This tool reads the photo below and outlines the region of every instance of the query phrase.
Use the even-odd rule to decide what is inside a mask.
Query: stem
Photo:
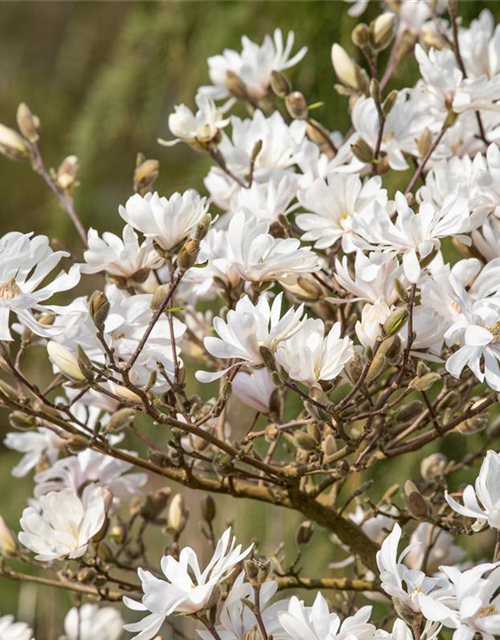
[[[422,160],[404,192],[405,196],[409,194],[413,189],[416,183],[420,177],[424,170],[426,165],[433,153],[436,149],[448,128],[445,121],[439,133],[434,142],[427,152]]]
[[[253,586],[255,599],[254,608],[254,614],[256,618],[263,640],[268,640],[268,636],[262,617],[260,606],[260,586]]]

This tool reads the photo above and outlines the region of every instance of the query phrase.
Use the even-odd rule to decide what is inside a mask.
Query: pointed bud
[[[102,328],[109,312],[110,306],[109,301],[104,293],[98,290],[96,290],[91,296],[89,302],[89,312],[94,324],[98,328]]]
[[[296,536],[296,543],[300,548],[308,544],[312,538],[314,532],[314,528],[311,521],[303,521],[300,525],[297,531]]]
[[[364,139],[360,137],[355,143],[351,145],[351,149],[356,158],[365,163],[371,163],[374,157],[374,152],[372,148]]]
[[[425,406],[420,400],[415,400],[405,405],[398,410],[394,416],[394,420],[401,423],[406,422],[415,418],[421,414],[425,410]]]
[[[38,141],[39,139],[38,131],[40,126],[40,122],[38,117],[32,114],[32,113],[28,106],[24,103],[20,103],[17,112],[17,123],[20,131],[27,140],[34,143]]]
[[[366,24],[360,23],[353,29],[351,36],[352,41],[355,46],[361,49],[365,49],[369,45],[370,41],[370,30]]]
[[[431,148],[433,141],[433,136],[431,131],[427,128],[425,128],[417,141],[417,148],[419,155],[420,159],[423,159]]]
[[[141,160],[136,167],[133,178],[133,188],[135,192],[144,195],[150,191],[159,174],[159,162],[154,159],[150,159],[146,160],[141,157],[137,159]]]
[[[196,227],[195,238],[196,240],[200,241],[205,238],[210,228],[212,221],[212,216],[208,212],[201,220]]]
[[[386,320],[383,325],[383,331],[386,336],[391,336],[398,332],[404,324],[408,316],[408,311],[406,307],[398,307],[392,312]]]
[[[92,364],[89,358],[83,349],[79,344],[77,350],[77,359],[78,365],[81,371],[88,380],[92,380],[94,378],[94,374],[92,368]]]
[[[76,435],[71,437],[66,440],[66,447],[71,454],[77,454],[88,449],[88,440],[84,436]]]
[[[407,289],[403,283],[398,278],[394,278],[394,285],[400,299],[404,302],[408,302],[409,298],[408,292]]]
[[[366,377],[366,383],[369,383],[376,379],[378,376],[382,374],[385,369],[387,362],[386,356],[377,353],[372,362],[368,370]]]
[[[275,360],[274,355],[268,347],[264,346],[260,346],[259,349],[262,360],[265,366],[272,372],[277,371],[277,368]]]
[[[16,389],[0,378],[0,393],[7,398],[11,400],[16,401],[19,399],[19,395]]]
[[[335,43],[332,47],[331,54],[332,62],[336,75],[342,83],[348,87],[362,92],[366,92],[368,85],[368,77],[365,71],[358,66],[341,46]]]
[[[392,110],[395,104],[398,97],[398,93],[395,89],[388,94],[388,95],[383,104],[382,109],[384,116],[387,117]]]
[[[0,554],[5,557],[13,556],[16,555],[17,549],[17,542],[14,535],[6,524],[4,520],[0,514]]]
[[[36,419],[32,416],[19,411],[15,411],[9,414],[9,422],[12,427],[19,430],[31,430],[36,424]]]
[[[226,86],[229,91],[232,95],[238,99],[242,100],[246,100],[248,96],[245,84],[237,74],[231,71],[226,71]]]
[[[14,130],[0,124],[0,153],[13,160],[22,161],[29,161],[31,158],[31,151],[28,144],[22,136]]]
[[[112,414],[109,420],[106,424],[104,428],[102,433],[105,435],[114,432],[118,432],[124,429],[132,424],[134,420],[136,413],[134,409],[130,408],[123,408]]]
[[[394,29],[396,17],[394,13],[390,12],[385,12],[370,23],[370,37],[373,47],[378,51],[380,51],[387,47],[391,41],[394,35]]]
[[[381,99],[381,92],[380,85],[376,78],[372,78],[370,81],[369,88],[369,93],[371,98],[378,104],[380,103]]]
[[[114,385],[113,390],[115,394],[121,398],[130,402],[142,404],[142,400],[140,396],[131,390],[124,386],[120,385]]]
[[[50,340],[47,345],[47,351],[50,359],[62,373],[73,380],[82,381],[86,379],[79,366],[77,358],[67,348],[60,344]]]
[[[188,516],[188,512],[186,508],[182,494],[176,494],[171,501],[167,516],[169,529],[175,534],[180,534],[184,529],[187,523]]]
[[[77,185],[76,179],[79,166],[77,155],[70,155],[65,158],[58,167],[56,175],[56,184],[64,191],[69,191]]]
[[[201,504],[202,517],[207,523],[211,523],[214,519],[216,515],[216,506],[214,501],[212,497],[208,493],[202,497]]]
[[[417,391],[426,391],[432,387],[435,383],[441,379],[440,373],[435,372],[431,372],[419,377],[418,376],[412,379],[409,384],[408,387]]]
[[[194,238],[186,241],[186,242],[179,252],[177,259],[177,264],[181,272],[185,272],[196,264],[196,261],[198,256],[200,245],[199,241]]]
[[[404,490],[407,506],[411,514],[418,519],[423,519],[427,518],[430,512],[429,507],[427,502],[416,486],[411,480],[407,480],[404,486]]]
[[[422,460],[420,467],[420,472],[423,479],[429,482],[433,480],[437,477],[443,475],[443,474],[448,463],[448,459],[442,453],[433,453]]]
[[[292,90],[292,86],[290,81],[286,75],[282,71],[272,70],[270,77],[270,83],[272,91],[280,98],[285,98]]]
[[[171,288],[169,284],[160,284],[156,289],[152,297],[150,305],[153,312],[155,312],[162,308],[170,292],[170,288]]]
[[[167,506],[171,494],[171,490],[168,486],[157,490],[152,494],[147,495],[140,511],[140,514],[142,518],[148,521],[155,521],[161,514]]]
[[[295,91],[286,96],[285,100],[285,104],[288,112],[292,118],[297,119],[306,119],[308,115],[308,107],[305,98],[301,92]]]
[[[303,431],[297,431],[294,435],[294,440],[297,447],[305,451],[311,452],[317,449],[319,443],[314,437],[307,433]]]

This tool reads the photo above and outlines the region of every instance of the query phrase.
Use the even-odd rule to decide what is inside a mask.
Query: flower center
[[[17,284],[14,278],[6,282],[0,284],[0,298],[5,299],[12,299],[21,294],[22,294],[22,290],[20,288]]]
[[[480,608],[476,614],[475,618],[483,618],[494,615],[498,613],[497,610],[494,605],[491,604]]]

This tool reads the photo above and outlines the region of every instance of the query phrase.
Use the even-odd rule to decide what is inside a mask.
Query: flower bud
[[[201,502],[201,510],[203,519],[208,523],[211,523],[214,519],[216,515],[216,506],[214,501],[211,495],[207,494],[202,497]]]
[[[290,81],[284,73],[280,71],[272,70],[270,77],[270,83],[272,91],[280,98],[285,98],[292,90],[292,86]]]
[[[415,400],[401,407],[396,413],[394,418],[396,422],[403,423],[415,418],[423,412],[426,406],[420,400]]]
[[[212,221],[212,217],[208,212],[201,220],[198,224],[196,229],[195,236],[196,240],[201,241],[207,234],[210,228]]]
[[[311,521],[303,521],[300,525],[297,531],[296,536],[296,542],[299,547],[307,545],[310,541],[314,533],[314,529]]]
[[[433,453],[422,460],[420,467],[420,472],[423,479],[427,481],[431,481],[438,476],[442,475],[448,463],[447,457],[440,453]]]
[[[297,119],[306,119],[308,115],[308,107],[305,98],[301,92],[295,91],[286,96],[285,100],[285,104],[288,112],[292,118]]]
[[[404,486],[404,490],[407,506],[411,514],[418,519],[423,519],[427,518],[430,512],[429,507],[427,502],[416,486],[411,480],[407,480]]]
[[[81,371],[88,380],[92,380],[94,378],[94,374],[92,368],[92,364],[89,358],[83,349],[79,344],[77,347],[77,359],[78,365]]]
[[[104,293],[98,290],[96,290],[91,296],[89,302],[89,312],[92,320],[97,328],[102,328],[109,312],[110,306],[109,301]]]
[[[0,514],[0,555],[7,557],[16,555],[17,549],[17,543],[16,539],[14,535],[6,524],[4,520]]]
[[[355,143],[351,145],[351,149],[356,158],[365,163],[371,163],[374,156],[374,152],[372,148],[364,139],[360,137]]]
[[[57,169],[56,180],[57,185],[64,191],[70,191],[75,186],[77,186],[76,179],[79,165],[77,156],[73,155],[70,155],[63,160]]]
[[[187,524],[188,512],[186,508],[182,494],[176,494],[172,499],[170,503],[167,519],[168,521],[168,528],[175,534],[181,534]]]
[[[370,39],[370,31],[367,25],[363,23],[359,23],[353,30],[351,36],[352,41],[354,45],[361,49],[365,48],[369,45]]]
[[[226,86],[229,91],[232,95],[238,99],[242,100],[246,100],[248,96],[245,84],[237,74],[231,71],[226,71]]]
[[[307,433],[303,431],[297,431],[294,435],[294,439],[296,446],[302,450],[310,452],[316,450],[319,443],[314,437]]]
[[[195,265],[198,256],[200,245],[199,241],[194,238],[186,241],[186,242],[179,252],[177,259],[177,264],[181,272],[185,272],[186,271]]]
[[[393,282],[398,295],[403,302],[408,302],[409,298],[407,289],[405,285],[398,278],[394,278]]]
[[[341,46],[335,43],[332,47],[331,53],[332,63],[336,74],[341,82],[349,88],[364,92],[368,89],[368,77],[365,71],[358,66]]]
[[[272,372],[277,370],[277,368],[275,360],[274,355],[268,347],[264,346],[260,346],[259,349],[262,360],[265,366]]]
[[[142,403],[142,398],[137,394],[128,388],[124,386],[120,385],[114,385],[113,388],[114,393],[121,398],[130,402],[138,403]]]
[[[144,159],[142,155],[138,155],[138,162],[133,177],[133,188],[135,192],[144,195],[151,190],[152,185],[156,180],[159,174],[159,162],[154,159]]]
[[[15,388],[10,385],[1,379],[0,380],[0,394],[11,400],[16,401],[19,399],[19,395]]]
[[[398,332],[404,324],[408,316],[408,311],[406,307],[398,307],[390,314],[386,320],[383,325],[383,331],[386,336],[391,336]]]
[[[86,379],[78,364],[78,360],[67,348],[60,344],[50,340],[47,345],[47,351],[50,359],[58,368],[62,373],[73,380],[82,381]]]
[[[322,443],[322,449],[324,453],[327,458],[335,454],[338,449],[336,441],[334,436],[330,432],[324,439]]]
[[[369,383],[376,379],[385,369],[387,363],[387,359],[385,355],[377,353],[372,362],[368,370],[365,381]]]
[[[387,47],[391,41],[394,35],[395,14],[391,12],[385,12],[370,23],[370,37],[373,47],[378,51],[380,51]]]
[[[433,136],[431,131],[427,128],[425,128],[417,141],[417,148],[420,159],[424,158],[432,146],[433,140]]]
[[[17,122],[19,129],[25,138],[31,142],[37,142],[39,139],[38,130],[40,126],[40,122],[38,117],[33,115],[28,106],[24,103],[20,103],[17,112]]]
[[[0,124],[0,153],[13,160],[23,161],[27,161],[31,159],[31,152],[27,143],[21,135],[14,130]]]
[[[16,429],[23,430],[31,430],[36,424],[36,419],[32,416],[27,414],[20,411],[15,411],[9,414],[9,422],[12,427]]]
[[[171,288],[169,284],[160,284],[156,289],[151,300],[151,304],[150,305],[153,312],[155,312],[162,308],[164,304],[166,299],[170,292],[170,288]]]
[[[72,436],[66,440],[66,447],[70,453],[75,454],[85,451],[88,447],[88,440],[84,436],[76,435]]]
[[[157,519],[167,506],[171,494],[171,490],[168,486],[157,490],[152,494],[147,495],[140,511],[140,515],[147,521],[153,521]]]
[[[369,93],[371,98],[378,104],[380,103],[381,99],[381,92],[380,85],[376,78],[372,78],[370,81],[369,86]]]
[[[409,384],[409,388],[414,389],[418,391],[426,391],[432,387],[434,383],[440,380],[441,378],[440,374],[436,372],[431,372],[422,376],[413,378]]]
[[[394,90],[389,93],[384,102],[382,108],[383,114],[386,118],[392,110],[396,102],[398,95],[398,91]]]
[[[267,579],[271,570],[271,563],[269,560],[262,562],[256,558],[252,558],[244,561],[244,568],[247,578],[252,585],[253,586],[261,586]]]
[[[104,435],[114,432],[118,432],[124,429],[133,423],[136,413],[134,409],[130,408],[123,408],[112,414],[109,420],[106,424],[103,430]]]

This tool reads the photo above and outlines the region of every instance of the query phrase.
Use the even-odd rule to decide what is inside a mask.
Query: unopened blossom
[[[62,251],[53,252],[49,245],[49,239],[45,236],[36,236],[14,232],[9,232],[0,239],[0,340],[12,340],[9,325],[10,313],[13,312],[22,323],[39,335],[47,335],[43,325],[38,322],[33,315],[33,311],[44,312],[49,311],[43,304],[56,293],[69,290],[76,286],[80,279],[80,271],[78,265],[73,265],[68,273],[62,272],[41,286],[63,258],[68,257],[69,253]]]
[[[200,197],[196,190],[189,190],[181,194],[176,192],[169,198],[159,196],[157,192],[148,193],[144,196],[137,194],[130,197],[125,205],[119,207],[119,214],[126,222],[152,240],[165,251],[171,250],[187,238],[195,229],[198,224],[207,214],[208,208],[205,198]]]
[[[134,640],[149,640],[157,635],[165,619],[172,614],[193,614],[204,609],[210,601],[215,588],[231,574],[235,567],[251,550],[251,546],[244,550],[240,544],[236,545],[236,539],[232,535],[229,527],[218,542],[213,556],[205,569],[201,572],[195,551],[189,547],[183,548],[177,561],[173,556],[163,556],[161,563],[161,568],[166,580],[158,578],[148,571],[139,568],[138,574],[142,584],[143,597],[141,603],[124,596],[123,603],[134,611],[148,611],[148,615],[139,622],[125,625],[125,630],[136,634]]]
[[[202,248],[202,256],[209,260],[209,265],[220,273],[223,279],[227,279],[235,285],[235,276],[247,281],[254,282],[281,281],[293,283],[300,274],[319,270],[320,266],[316,254],[308,247],[303,247],[297,238],[276,238],[269,233],[269,226],[267,222],[257,222],[250,213],[246,214],[242,210],[232,217],[227,230],[211,230],[212,239],[207,239]]]
[[[79,607],[73,607],[66,615],[64,622],[64,635],[59,640],[118,640],[122,637],[123,627],[123,620],[118,610],[110,606],[100,607],[96,604],[86,603]]]
[[[255,602],[255,592],[250,583],[244,581],[245,575],[242,571],[235,581],[224,603],[219,616],[220,624],[215,627],[220,638],[227,640],[241,640],[245,639],[245,634],[257,626],[257,621],[255,615],[243,601]],[[265,581],[261,587],[259,595],[259,604],[263,623],[267,633],[275,637],[282,638],[283,631],[278,617],[281,611],[287,611],[289,599],[280,600],[270,605],[270,601],[277,592],[278,584],[274,581]],[[212,640],[213,636],[210,632],[204,629],[197,629],[198,633],[203,640]]]
[[[226,359],[234,358],[241,362],[245,362],[251,366],[258,366],[264,363],[260,347],[264,347],[274,353],[282,342],[288,339],[298,330],[302,323],[303,305],[296,309],[291,308],[281,317],[281,311],[283,294],[279,293],[270,305],[266,296],[261,296],[255,306],[246,295],[238,301],[234,310],[229,310],[225,321],[219,317],[214,318],[214,329],[219,337],[208,336],[204,340],[204,346],[209,353],[217,358]],[[236,363],[225,369],[214,373],[200,371],[196,371],[196,378],[201,382],[210,382],[220,378],[230,369],[240,363]]]
[[[500,634],[500,595],[496,595],[500,584],[500,568],[497,563],[483,563],[461,572],[456,566],[441,566],[440,568],[450,583],[450,588],[443,591],[442,595],[435,598],[423,595],[420,600],[423,614],[427,620],[441,623],[445,627],[453,629],[453,640],[471,640],[478,635],[484,640],[491,640]]]
[[[277,360],[291,378],[307,385],[311,385],[321,380],[326,381],[332,380],[339,376],[345,365],[353,358],[353,346],[352,341],[348,336],[340,338],[341,328],[340,322],[335,323],[326,336],[325,333],[325,325],[321,319],[307,319],[296,333],[278,347],[277,354]]]
[[[433,594],[436,589],[441,586],[443,581],[427,577],[422,571],[410,569],[402,562],[405,552],[398,556],[398,548],[402,532],[400,526],[396,523],[392,531],[382,543],[381,550],[377,552],[377,563],[379,570],[382,589],[390,596],[396,599],[413,613],[421,612],[420,601],[421,595]]]
[[[270,404],[272,396],[277,387],[272,380],[272,376],[268,369],[262,368],[254,370],[250,373],[243,371],[238,371],[232,382],[232,390],[234,395],[244,404],[260,412],[265,414],[270,411]]]
[[[371,218],[355,217],[352,229],[368,243],[368,248],[372,247],[380,250],[402,254],[402,261],[405,275],[410,283],[418,283],[421,273],[420,260],[427,258],[440,248],[440,238],[454,236],[462,238],[463,234],[471,230],[470,212],[466,200],[458,195],[447,198],[442,208],[438,209],[428,202],[421,203],[417,214],[412,210],[403,194],[398,191],[395,200],[397,214],[394,223],[385,207],[375,205]]]
[[[209,96],[200,93],[196,97],[196,104],[198,109],[195,114],[187,106],[183,104],[175,106],[175,113],[170,114],[168,122],[170,130],[175,137],[173,141],[160,140],[160,143],[165,146],[172,146],[181,141],[185,142],[201,150],[207,148],[212,143],[217,144],[221,130],[229,123],[229,119],[225,119],[221,111]]]
[[[0,616],[0,640],[34,640],[33,632],[27,623],[15,621],[14,616],[10,615]]]
[[[57,461],[47,469],[35,475],[35,497],[39,497],[51,492],[68,488],[78,493],[89,484],[108,489],[112,492],[116,506],[121,501],[128,500],[135,496],[141,495],[141,487],[147,482],[147,475],[143,473],[127,473],[133,468],[133,464],[90,449],[86,449],[76,455],[66,457]]]
[[[51,361],[58,371],[73,380],[78,381],[82,381],[86,378],[79,365],[77,357],[65,346],[55,341],[49,341],[47,344],[47,352]]]
[[[479,474],[474,485],[468,485],[464,488],[462,499],[463,505],[446,492],[445,497],[452,510],[465,517],[476,519],[472,527],[476,531],[480,530],[487,525],[496,530],[500,530],[500,454],[490,449],[483,460]]]
[[[353,218],[357,216],[371,216],[375,201],[383,207],[387,204],[387,191],[381,187],[381,178],[377,176],[369,179],[364,184],[358,175],[332,174],[327,181],[318,178],[308,189],[299,190],[298,199],[301,206],[308,213],[301,213],[297,216],[296,221],[299,228],[306,232],[302,236],[303,241],[314,241],[315,248],[324,249],[333,245],[341,238],[342,248],[345,252],[354,250],[351,238]]]
[[[272,36],[266,35],[262,45],[258,45],[245,36],[241,39],[242,48],[241,52],[225,49],[222,54],[214,56],[208,58],[209,76],[213,86],[202,86],[199,91],[217,100],[232,96],[231,78],[238,77],[250,99],[259,99],[265,97],[269,91],[271,71],[283,71],[292,67],[302,60],[307,51],[307,47],[303,47],[295,54],[291,56],[294,44],[294,33],[290,31],[285,44],[281,29],[276,29]]]
[[[415,48],[415,54],[423,80],[422,91],[432,98],[437,112],[442,111],[443,121],[446,116],[447,111],[451,107],[455,113],[459,114],[467,110],[494,110],[498,108],[497,102],[500,98],[500,74],[490,79],[487,75],[482,75],[476,78],[464,78],[463,74],[459,67],[454,53],[449,47],[440,51],[433,48],[427,54],[418,43]]]
[[[455,538],[447,532],[426,522],[420,522],[410,537],[409,546],[410,550],[406,556],[405,561],[410,569],[423,570],[430,574],[434,574],[438,569],[441,564],[454,564],[462,562],[466,556],[466,552],[455,544]]]
[[[355,328],[356,334],[361,344],[365,347],[373,347],[378,339],[383,335],[382,327],[391,314],[392,310],[390,306],[383,300],[379,300],[373,304],[368,303],[363,306],[361,310],[361,319],[356,321]]]
[[[56,461],[59,455],[60,451],[64,448],[66,441],[55,433],[51,429],[44,427],[40,427],[35,430],[29,431],[16,431],[7,433],[4,441],[4,445],[13,450],[24,454],[22,458],[19,462],[12,470],[12,475],[18,478],[26,476],[31,470],[37,467],[42,461],[46,461],[49,465],[53,465]]]
[[[94,486],[90,485],[84,489],[81,499],[71,488],[56,492],[51,492],[39,498],[35,507],[31,506],[24,510],[20,522],[23,531],[19,533],[18,538],[21,543],[36,554],[36,559],[42,561],[49,561],[68,558],[73,559],[83,556],[86,552],[90,541],[102,528],[106,516],[105,501],[102,494]]]
[[[131,224],[126,224],[123,230],[123,238],[109,232],[103,233],[101,239],[95,229],[90,229],[88,233],[88,248],[84,253],[84,257],[87,264],[81,266],[82,273],[92,273],[105,272],[110,275],[125,278],[137,278],[140,283],[145,280],[150,270],[159,268],[163,264],[163,260],[154,249],[150,237],[140,244]]]
[[[372,610],[370,606],[361,607],[355,614],[342,620],[338,614],[330,611],[326,600],[319,591],[312,606],[307,606],[295,596],[291,597],[287,612],[279,612],[278,617],[283,629],[295,640],[349,640],[353,639],[360,640],[371,640],[375,632],[375,626],[368,622]]]
[[[8,556],[15,555],[18,547],[16,539],[14,535],[10,529],[5,522],[5,521],[0,514],[0,556]]]

